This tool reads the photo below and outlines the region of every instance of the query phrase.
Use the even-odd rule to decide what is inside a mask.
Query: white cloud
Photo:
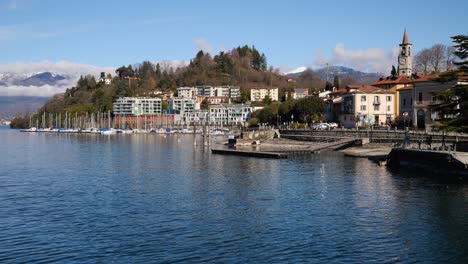
[[[196,45],[198,50],[201,50],[205,52],[212,53],[213,51],[213,47],[209,44],[207,40],[203,38],[198,38],[194,40],[195,45]]]
[[[398,49],[396,48],[389,51],[379,48],[371,48],[364,50],[349,50],[345,48],[344,44],[338,43],[333,50],[332,57],[328,59],[324,57],[322,52],[316,52],[314,64],[317,66],[322,67],[329,63],[329,65],[341,65],[353,68],[360,71],[373,72],[386,73],[391,70],[391,66],[395,64],[397,59]]]
[[[68,86],[58,86],[45,85],[41,86],[8,86],[4,87],[0,86],[0,96],[29,96],[46,97],[50,97],[56,94],[63,93]]]
[[[53,62],[45,60],[46,61],[34,62],[19,62],[3,64],[0,64],[0,73],[28,74],[33,74],[43,72],[49,72],[56,73],[62,75],[72,76],[77,77],[88,74],[97,75],[102,71],[114,74],[116,68],[112,67],[101,67],[92,65],[75,63],[66,61]]]

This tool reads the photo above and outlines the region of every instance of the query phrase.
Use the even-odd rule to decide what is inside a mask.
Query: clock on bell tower
[[[412,58],[411,54],[412,50],[412,44],[409,43],[407,33],[405,28],[402,44],[401,42],[400,47],[400,52],[398,58],[398,75],[401,76],[411,76],[412,74]]]

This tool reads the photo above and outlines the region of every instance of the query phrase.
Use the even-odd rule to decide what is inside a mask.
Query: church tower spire
[[[400,52],[398,58],[398,75],[401,76],[411,76],[412,74],[412,58],[411,54],[412,44],[410,44],[408,39],[408,35],[405,28],[402,42],[400,45]]]

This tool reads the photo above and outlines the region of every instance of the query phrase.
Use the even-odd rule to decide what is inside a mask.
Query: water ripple
[[[5,149],[0,153],[3,166],[0,170],[0,260],[4,263],[106,263],[110,262],[121,263],[272,263],[361,263],[366,262],[388,263],[403,262],[468,263],[468,190],[467,186],[445,185],[427,179],[396,175],[366,160],[348,158],[336,153],[325,152],[307,157],[297,157],[287,160],[271,160],[211,155],[207,149],[193,145],[194,136],[164,137],[157,135],[141,135],[106,137],[90,135],[32,134],[0,130],[0,143]]]

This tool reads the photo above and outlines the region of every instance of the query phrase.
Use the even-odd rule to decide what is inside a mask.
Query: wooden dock
[[[213,154],[233,155],[240,156],[254,157],[261,158],[269,158],[282,159],[286,159],[288,156],[288,154],[284,152],[275,152],[259,151],[251,150],[253,151],[247,150],[226,149],[220,149],[212,148],[211,150]]]

